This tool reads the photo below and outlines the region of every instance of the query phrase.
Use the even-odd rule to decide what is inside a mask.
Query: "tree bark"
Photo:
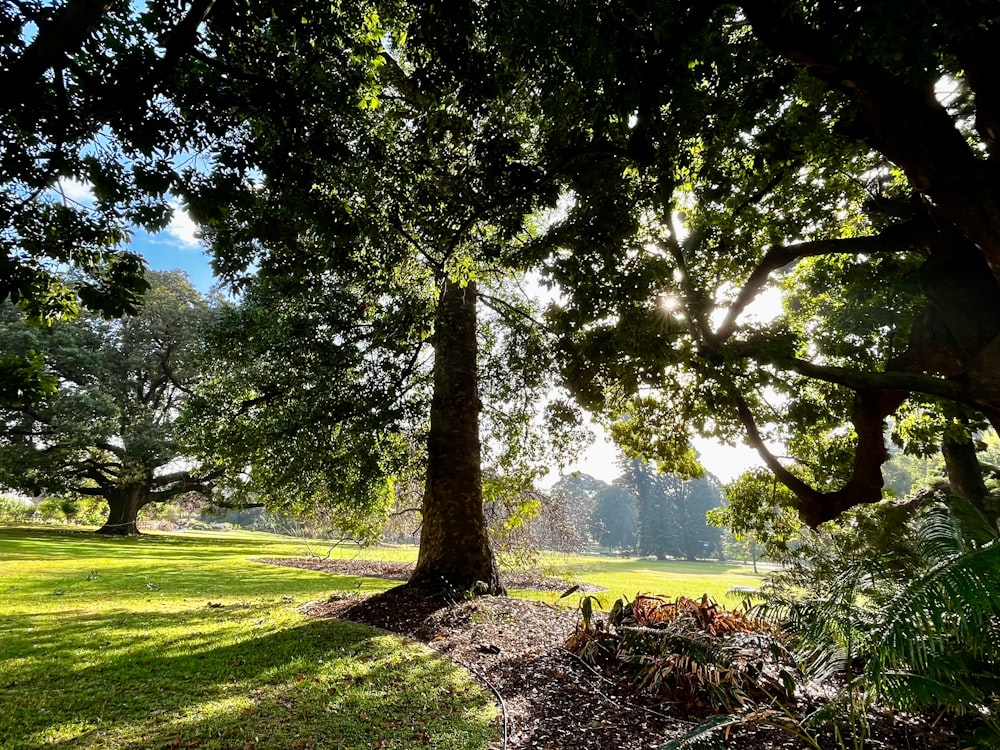
[[[108,518],[102,527],[98,529],[96,533],[108,535],[127,536],[136,536],[141,534],[137,526],[137,517],[139,510],[150,502],[150,494],[147,487],[140,485],[130,485],[120,489],[108,492],[104,495],[109,507],[109,513]]]
[[[425,490],[422,507],[422,527],[417,565],[409,583],[444,589],[476,590],[480,593],[505,594],[490,545],[483,507],[479,429],[480,400],[478,392],[476,310],[476,288],[473,281],[463,286],[449,279],[444,281],[438,308],[435,335],[435,363]]]
[[[982,513],[992,526],[996,526],[998,519],[996,510],[989,501],[989,491],[984,480],[975,445],[971,437],[967,434],[960,435],[946,431],[942,443],[942,452],[952,493],[966,500]]]

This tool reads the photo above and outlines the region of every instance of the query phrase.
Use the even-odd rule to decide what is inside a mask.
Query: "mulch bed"
[[[699,720],[656,698],[635,692],[630,685],[609,681],[562,647],[578,623],[578,612],[524,599],[483,596],[468,601],[458,592],[451,597],[409,586],[402,586],[371,596],[349,594],[305,605],[303,611],[310,616],[338,618],[362,623],[418,640],[469,670],[493,692],[502,710],[502,737],[497,750],[651,750],[694,727]],[[947,727],[930,730],[922,723],[906,723],[901,716],[875,717],[869,748],[928,750],[959,747]],[[360,561],[269,560],[265,562],[352,575],[406,580],[411,566]],[[809,746],[774,727],[739,727],[724,745],[733,750],[795,750]],[[507,574],[503,579],[508,587],[563,591],[566,582],[533,578],[534,586]]]

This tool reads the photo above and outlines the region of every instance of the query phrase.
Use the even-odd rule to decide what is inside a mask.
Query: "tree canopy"
[[[69,0],[57,3],[27,1],[0,6],[0,88],[5,92],[0,110],[0,299],[15,302],[31,320],[42,324],[77,315],[82,305],[112,317],[135,312],[146,288],[143,259],[127,245],[136,226],[158,231],[168,225],[173,209],[169,191],[179,183],[185,167],[179,154],[197,152],[206,133],[201,119],[180,117],[173,94],[182,61],[197,50],[202,22],[222,3],[206,0],[177,3],[153,0],[137,5],[106,0]],[[0,361],[0,402],[13,406],[39,399],[50,390],[42,360],[30,353],[15,355],[8,351]]]
[[[779,0],[543,3],[501,0],[433,7],[398,2],[302,3],[293,7],[249,0],[126,9],[114,4],[72,0],[56,8],[25,2],[4,10],[2,76],[26,82],[0,113],[14,146],[3,151],[10,291],[42,317],[75,305],[50,270],[71,258],[84,276],[73,289],[110,313],[129,307],[139,261],[110,253],[130,224],[163,225],[168,189],[182,197],[212,243],[217,272],[237,285],[254,275],[284,296],[337,287],[353,290],[356,322],[342,306],[336,322],[341,335],[388,320],[370,307],[397,306],[399,351],[434,347],[427,497],[464,496],[461,507],[481,506],[478,424],[477,309],[490,276],[539,268],[558,294],[542,325],[559,344],[561,373],[583,404],[601,411],[623,445],[687,476],[699,472],[689,439],[696,433],[754,445],[812,525],[882,497],[886,434],[910,453],[942,448],[952,489],[989,513],[992,506],[971,439],[982,428],[1000,426],[1000,184],[996,156],[1000,117],[1000,15],[991,1],[808,3]],[[94,191],[94,206],[75,206],[57,191],[63,178],[80,179]],[[755,320],[750,303],[771,289],[783,294],[784,314]],[[492,578],[481,523],[461,536],[476,539],[479,573]],[[51,385],[37,378],[9,398],[13,405],[36,397]],[[181,146],[200,149],[197,165],[181,170],[171,158]],[[27,353],[4,364],[28,379],[40,365]]]
[[[8,303],[4,304],[0,341],[6,350],[16,354],[34,350],[44,355],[50,374],[57,379],[58,388],[34,404],[0,410],[0,484],[32,495],[70,493],[105,498],[110,514],[101,532],[119,535],[138,534],[135,522],[140,509],[150,503],[166,501],[188,492],[210,493],[212,475],[189,459],[176,428],[180,410],[201,374],[202,331],[212,315],[210,306],[181,273],[149,273],[151,285],[141,312],[112,322],[92,313],[42,329],[31,325]]]
[[[225,133],[213,149],[212,168],[186,186],[186,199],[210,243],[217,271],[246,294],[230,333],[234,338],[219,396],[230,393],[232,410],[203,445],[219,445],[233,471],[253,462],[249,478],[299,482],[292,494],[309,491],[302,463],[328,440],[332,446],[309,476],[328,486],[337,461],[345,462],[344,485],[356,489],[390,475],[402,447],[424,438],[426,481],[422,506],[421,551],[414,580],[468,587],[480,580],[500,591],[482,511],[483,442],[498,474],[510,475],[518,462],[539,462],[527,434],[541,426],[573,425],[574,411],[561,404],[536,420],[530,396],[549,383],[551,372],[528,308],[510,282],[512,272],[525,270],[515,252],[543,184],[531,162],[533,142],[525,94],[478,92],[471,100],[458,95],[469,83],[447,70],[418,38],[425,30],[410,10],[357,3],[335,8],[317,3],[268,11],[268,23],[260,23],[261,6],[247,4],[247,18],[209,20],[206,42],[213,52],[192,67],[191,101],[208,87],[229,92],[208,102]],[[256,424],[290,439],[262,441]]]
[[[995,75],[1000,47],[1000,14],[992,2],[804,3],[757,0],[743,3],[503,3],[483,17],[511,58],[530,72],[546,117],[545,164],[563,164],[561,183],[572,198],[533,250],[565,297],[550,313],[550,324],[565,337],[563,372],[583,401],[603,410],[626,445],[686,472],[694,471],[689,440],[694,433],[751,442],[777,477],[794,493],[802,518],[815,525],[854,505],[881,500],[886,433],[910,452],[944,447],[953,490],[982,505],[985,494],[970,438],[979,428],[1000,426],[997,347],[1000,333],[1000,174],[997,170],[1000,94]],[[768,288],[783,292],[784,314],[755,320],[750,304]],[[774,444],[783,444],[788,460],[775,454]]]

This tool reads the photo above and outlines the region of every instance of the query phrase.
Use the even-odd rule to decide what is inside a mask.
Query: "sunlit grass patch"
[[[299,543],[265,536],[152,535],[136,540],[103,539],[83,532],[0,529],[0,614],[5,626],[0,648],[0,742],[5,750],[51,746],[68,748],[182,748],[261,750],[265,748],[486,748],[495,734],[496,707],[467,673],[421,647],[351,623],[311,620],[297,612],[300,604],[345,590],[386,588],[391,583],[250,563],[248,557],[301,555]]]

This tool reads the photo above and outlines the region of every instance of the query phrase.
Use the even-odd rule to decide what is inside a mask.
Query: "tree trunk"
[[[105,496],[109,506],[108,518],[105,523],[96,533],[108,535],[129,536],[136,536],[141,534],[137,526],[137,516],[142,507],[149,503],[149,491],[147,487],[140,485],[132,485],[108,492]]]
[[[446,279],[439,301],[435,334],[434,392],[432,398],[425,492],[422,507],[422,526],[418,561],[409,584],[466,590],[476,589],[479,593],[500,594],[504,592],[490,545],[483,508],[479,422],[480,403],[477,370],[476,289],[473,281],[464,286]]]
[[[954,494],[966,500],[979,510],[994,528],[998,521],[998,515],[993,505],[989,502],[990,494],[984,480],[975,445],[969,435],[957,435],[946,431],[942,443],[942,452],[951,489]]]

